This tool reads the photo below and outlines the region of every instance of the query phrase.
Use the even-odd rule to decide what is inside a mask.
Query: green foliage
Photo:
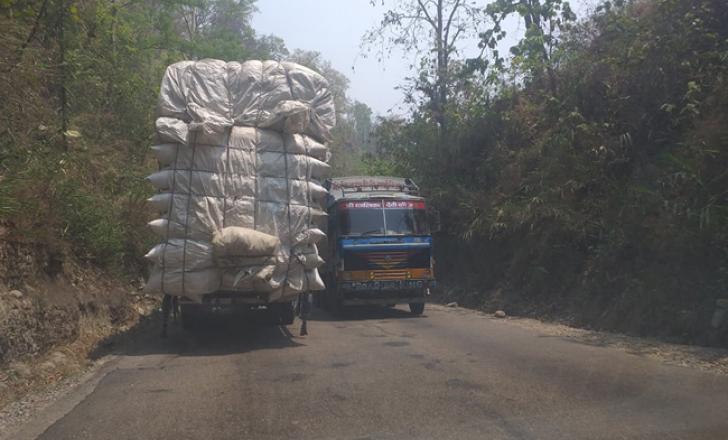
[[[108,203],[107,199],[96,194],[89,193],[80,188],[76,182],[70,181],[62,184],[57,190],[57,202],[62,221],[63,232],[61,237],[70,241],[77,250],[86,253],[83,257],[92,258],[97,262],[104,265],[119,266],[123,261],[126,238],[126,229],[117,216],[118,212],[115,206]]]
[[[510,65],[492,53],[483,82],[468,79],[449,111],[451,129],[442,146],[423,110],[416,109],[409,121],[384,121],[374,132],[380,156],[421,183],[441,210],[447,235],[463,241],[457,252],[440,259],[441,276],[448,277],[447,267],[461,278],[463,270],[485,274],[475,281],[480,289],[501,288],[513,292],[511,300],[601,309],[591,322],[639,332],[665,331],[695,335],[703,330],[716,298],[724,296],[728,259],[728,86],[728,5],[721,1],[639,0],[628,2],[606,2],[589,18],[577,23],[564,1],[497,1],[487,8],[494,20],[514,14],[531,21],[525,36],[515,47]],[[610,321],[621,313],[655,318],[634,328],[629,319]],[[503,31],[496,26],[483,40],[494,49]],[[677,316],[689,312],[690,320],[676,324]],[[393,169],[373,161],[373,169]],[[445,155],[433,154],[439,148]]]
[[[103,266],[134,271],[143,267],[142,256],[153,239],[145,226],[149,218],[143,203],[152,191],[143,181],[156,168],[148,153],[153,134],[154,115],[160,80],[168,64],[186,58],[218,57],[228,59],[283,57],[288,53],[282,40],[274,36],[257,37],[250,24],[255,2],[251,0],[156,0],[140,2],[41,0],[11,0],[0,4],[0,25],[4,29],[0,44],[0,68],[3,80],[0,85],[0,220],[14,225],[14,234],[20,238],[68,245],[77,255]]]
[[[0,216],[5,217],[17,213],[20,208],[20,204],[15,196],[15,189],[11,183],[6,181],[4,179],[0,181]]]

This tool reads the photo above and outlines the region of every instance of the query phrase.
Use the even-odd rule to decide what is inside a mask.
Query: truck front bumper
[[[339,282],[338,286],[343,305],[381,305],[411,303],[421,303],[426,302],[426,298],[429,294],[429,289],[435,286],[435,280],[389,280],[386,281]]]
[[[383,281],[376,280],[374,281],[340,281],[338,284],[340,289],[345,292],[375,292],[414,291],[436,287],[436,280],[389,280]]]

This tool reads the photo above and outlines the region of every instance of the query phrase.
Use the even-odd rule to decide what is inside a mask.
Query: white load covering
[[[213,59],[197,62],[181,62],[169,66],[162,82],[156,126],[158,143],[151,148],[160,165],[160,170],[147,178],[159,192],[148,200],[148,205],[159,217],[148,224],[163,240],[145,256],[154,264],[146,290],[199,300],[205,294],[218,291],[268,294],[268,301],[286,301],[301,292],[324,289],[318,270],[323,262],[315,244],[324,238],[326,191],[320,183],[329,173],[329,150],[324,143],[335,123],[333,102],[325,79],[309,69],[295,64],[270,61],[224,62]]]
[[[281,243],[278,237],[260,232],[253,229],[238,227],[226,227],[216,232],[213,236],[212,244],[215,258],[246,257],[270,257],[276,255]]]
[[[176,63],[168,67],[162,82],[158,110],[160,116],[203,125],[206,131],[233,125],[269,128],[280,132],[305,134],[324,141],[330,139],[330,130],[336,125],[334,101],[327,81],[319,74],[298,64],[286,62],[252,60],[241,63],[206,59],[198,62],[185,61]]]

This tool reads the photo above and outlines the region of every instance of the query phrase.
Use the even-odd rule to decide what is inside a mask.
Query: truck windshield
[[[363,202],[344,202],[339,206],[338,217],[339,234],[344,235],[423,235],[429,233],[424,202],[396,201],[367,201]]]
[[[424,209],[384,209],[385,222],[386,226],[386,235],[421,235],[429,233],[427,225],[426,213]]]
[[[342,210],[339,214],[339,227],[341,235],[384,235],[384,221],[381,207],[372,209],[364,209]]]

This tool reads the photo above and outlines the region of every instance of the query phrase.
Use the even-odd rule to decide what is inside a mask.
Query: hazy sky
[[[380,65],[374,57],[364,59],[359,56],[360,37],[381,19],[383,8],[371,6],[369,0],[258,0],[257,5],[259,10],[253,21],[253,26],[259,34],[274,34],[284,39],[290,51],[297,48],[317,51],[337,69],[350,79],[349,97],[367,103],[377,113],[384,114],[391,108],[401,102],[401,95],[393,89],[408,74],[407,63],[403,62],[402,58],[385,60]]]
[[[369,0],[257,0],[258,12],[254,17],[253,26],[259,34],[273,34],[283,38],[290,51],[297,48],[317,51],[337,69],[350,79],[349,97],[367,103],[378,114],[385,115],[390,110],[396,113],[405,113],[402,104],[402,94],[394,88],[403,83],[404,78],[410,74],[409,66],[414,57],[399,53],[379,63],[373,53],[368,59],[360,56],[360,42],[363,34],[379,22],[386,8],[380,6],[381,1],[377,0],[377,6],[372,6]],[[518,32],[520,27],[515,22],[507,30]],[[476,41],[467,44],[472,46],[471,50],[476,51]],[[389,0],[387,4],[394,4],[395,0]],[[595,0],[578,0],[574,3]],[[576,8],[582,10],[584,6]]]

